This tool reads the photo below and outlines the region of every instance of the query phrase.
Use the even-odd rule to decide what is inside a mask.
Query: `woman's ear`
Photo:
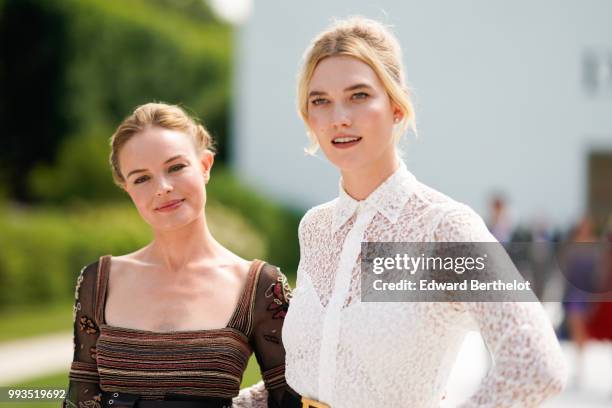
[[[400,122],[404,119],[404,113],[400,107],[398,105],[394,104],[392,109],[393,113],[393,120],[395,124],[399,123]]]
[[[211,151],[207,150],[205,150],[202,154],[200,159],[200,163],[202,167],[203,173],[204,173],[205,183],[209,183],[208,182],[210,178],[210,172],[214,162],[214,155]]]

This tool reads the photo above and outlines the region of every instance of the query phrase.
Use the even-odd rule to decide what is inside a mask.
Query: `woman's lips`
[[[156,208],[155,207],[155,211],[161,212],[165,212],[172,211],[179,207],[185,200],[186,199],[177,199],[179,200],[175,200],[169,201],[163,204]]]
[[[361,141],[362,138],[358,136],[342,135],[343,136],[338,136],[333,139],[332,141],[332,145],[337,148],[344,149],[349,148],[357,144]]]

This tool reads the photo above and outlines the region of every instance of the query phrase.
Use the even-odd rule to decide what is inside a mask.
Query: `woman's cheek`
[[[313,130],[317,136],[321,135],[324,130],[325,119],[322,113],[320,112],[314,112],[310,114],[308,123],[309,127],[309,128]]]

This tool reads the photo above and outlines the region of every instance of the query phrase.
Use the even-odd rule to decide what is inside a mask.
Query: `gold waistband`
[[[302,408],[331,408],[330,406],[324,403],[304,397],[302,397],[301,400],[302,404]]]

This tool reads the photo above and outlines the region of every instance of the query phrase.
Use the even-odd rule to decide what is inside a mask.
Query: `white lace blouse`
[[[485,242],[494,240],[479,216],[468,207],[417,181],[402,163],[398,170],[363,201],[355,201],[340,187],[339,198],[309,210],[299,226],[301,254],[296,286],[284,324],[282,337],[286,350],[286,380],[293,389],[302,395],[328,404],[333,408],[380,407],[438,407],[443,399],[447,379],[465,334],[470,330],[479,330],[492,356],[493,365],[477,391],[463,406],[470,407],[530,407],[559,392],[564,384],[566,369],[559,345],[544,311],[538,303],[433,303],[429,302],[369,303],[360,301],[360,253],[362,241],[375,242]]]

